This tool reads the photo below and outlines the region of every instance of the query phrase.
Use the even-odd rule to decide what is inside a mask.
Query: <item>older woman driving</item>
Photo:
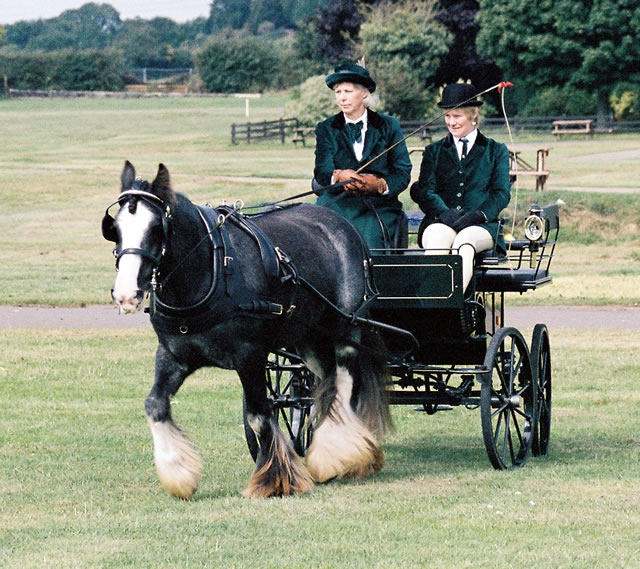
[[[412,164],[404,141],[378,158],[374,159],[404,137],[397,119],[369,109],[370,93],[375,92],[376,84],[365,67],[353,64],[343,64],[336,67],[334,72],[325,78],[327,86],[334,90],[336,103],[340,109],[339,113],[319,123],[316,127],[316,153],[314,173],[314,187],[325,186],[338,182],[349,182],[342,187],[323,192],[316,202],[342,214],[357,228],[370,248],[387,248],[393,246],[402,214],[402,206],[397,196],[409,185]]]

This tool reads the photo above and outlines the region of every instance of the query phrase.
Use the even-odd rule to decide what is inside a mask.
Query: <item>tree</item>
[[[403,118],[412,119],[424,116],[433,103],[436,72],[449,51],[453,36],[437,19],[437,0],[408,0],[400,3],[382,2],[364,11],[365,20],[360,29],[359,52],[365,56],[380,86],[385,110]]]
[[[538,88],[564,87],[587,90],[598,94],[598,115],[604,115],[608,109],[610,93],[615,85],[637,72],[637,63],[640,59],[640,6],[636,0],[544,0],[540,2],[525,0],[480,0],[479,22],[481,27],[477,40],[478,50],[491,56],[511,80],[522,85],[526,95],[532,96]]]
[[[320,5],[314,20],[318,36],[317,49],[324,58],[333,63],[353,55],[353,44],[358,35],[363,18],[360,13],[357,0],[328,0],[326,4]]]
[[[209,91],[226,93],[237,92],[260,91],[271,86],[274,79],[273,71],[278,65],[278,58],[269,45],[255,37],[237,38],[228,39],[216,37],[212,37],[203,48],[195,56],[197,68],[206,87]]]
[[[239,29],[243,28],[249,16],[250,12],[251,0],[212,0],[210,7],[210,14],[209,18],[210,28],[213,31],[227,28],[234,29]]]
[[[437,20],[446,26],[454,36],[448,53],[442,60],[434,79],[435,84],[444,85],[456,82],[460,79],[469,80],[481,91],[501,81],[501,72],[492,58],[480,53],[476,50],[476,38],[480,27],[476,19],[479,7],[477,0],[440,0],[441,11],[437,14]]]
[[[111,44],[121,25],[119,13],[111,6],[107,4],[88,3],[77,9],[64,11],[59,17],[43,20],[38,20],[34,22],[18,22],[12,26],[8,26],[7,41],[23,49],[38,49],[49,51],[64,49],[104,49]]]

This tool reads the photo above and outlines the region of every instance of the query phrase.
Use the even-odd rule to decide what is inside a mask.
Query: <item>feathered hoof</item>
[[[307,467],[311,476],[316,482],[324,483],[336,478],[361,478],[370,476],[380,471],[384,465],[384,454],[376,441],[362,424],[358,420],[351,421],[350,429],[345,429],[346,424],[338,424],[328,416],[315,432],[312,443],[307,453],[306,459]]]
[[[190,499],[196,491],[199,485],[202,463],[199,456],[182,431],[172,422],[150,422],[154,445],[154,459],[158,476],[162,487],[171,495],[186,500]]]
[[[314,484],[313,480],[301,464],[298,472],[272,476],[274,473],[263,472],[264,467],[258,471],[254,472],[249,480],[248,484],[243,493],[244,497],[255,498],[261,498],[280,497],[305,493],[309,491],[313,488]]]
[[[255,470],[249,480],[247,487],[242,494],[247,497],[260,498],[279,497],[305,493],[313,488],[314,482],[297,455],[286,441],[278,429],[274,434],[274,438],[269,453],[265,456],[260,455]]]

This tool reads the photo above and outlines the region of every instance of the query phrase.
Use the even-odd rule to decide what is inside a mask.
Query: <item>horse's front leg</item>
[[[248,497],[261,497],[282,496],[308,492],[313,486],[313,481],[289,442],[280,429],[276,417],[272,416],[271,407],[267,398],[264,374],[266,359],[258,361],[252,357],[252,363],[244,364],[237,369],[244,389],[248,421],[258,440],[259,450],[254,471],[249,480],[247,487],[243,493]]]
[[[154,459],[158,476],[162,486],[169,494],[184,499],[189,499],[198,488],[202,463],[192,444],[171,418],[170,399],[178,390],[191,371],[177,362],[173,356],[160,344],[156,354],[155,383],[145,402],[145,408],[153,439]]]

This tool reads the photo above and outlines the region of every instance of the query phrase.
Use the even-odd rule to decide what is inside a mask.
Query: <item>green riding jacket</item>
[[[384,248],[383,231],[377,218],[367,203],[374,208],[389,234],[392,244],[402,209],[398,196],[409,185],[412,166],[405,143],[402,142],[364,169],[362,173],[371,173],[387,180],[388,194],[377,196],[363,196],[347,192],[341,188],[321,194],[317,199],[317,203],[339,212],[357,228],[370,248]],[[364,140],[364,147],[362,159],[358,161],[346,131],[344,115],[340,113],[321,122],[316,127],[316,152],[314,179],[322,186],[330,185],[333,171],[337,169],[350,169],[357,170],[373,158],[403,138],[403,133],[396,118],[374,112],[369,109],[367,119],[367,129]]]
[[[436,221],[437,216],[449,208],[456,208],[466,213],[478,210],[483,211],[487,218],[487,222],[479,225],[488,230],[495,240],[500,212],[509,204],[511,185],[509,172],[510,166],[508,150],[506,146],[491,139],[478,132],[476,141],[465,160],[460,160],[451,134],[425,148],[421,164],[419,179],[411,186],[411,197],[425,214],[425,223]],[[499,250],[505,253],[505,242],[500,234],[497,244]]]

